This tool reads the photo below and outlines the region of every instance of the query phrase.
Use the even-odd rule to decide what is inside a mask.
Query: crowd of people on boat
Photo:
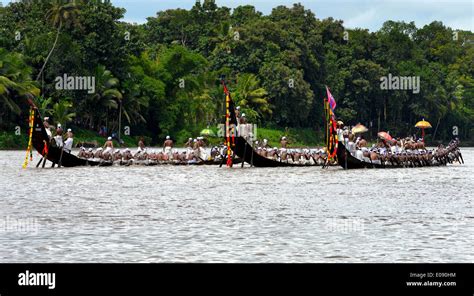
[[[414,167],[438,165],[456,162],[463,163],[462,155],[459,149],[459,140],[455,139],[450,142],[448,146],[440,145],[434,149],[430,150],[426,149],[425,144],[423,139],[413,136],[402,138],[379,138],[376,144],[368,148],[368,143],[362,135],[357,136],[350,132],[348,128],[344,128],[343,123],[339,123],[337,131],[339,140],[343,143],[351,155],[361,161],[373,164],[385,166]]]
[[[61,123],[57,123],[55,128],[50,122],[49,117],[45,117],[43,120],[43,124],[45,128],[46,133],[49,139],[51,144],[55,147],[62,148],[65,152],[69,153],[72,151],[74,139],[72,129],[68,128],[65,134]],[[53,133],[54,130],[54,135]]]
[[[143,139],[139,140],[137,149],[132,151],[130,148],[118,149],[114,148],[112,138],[109,137],[103,147],[100,147],[96,149],[81,147],[79,152],[78,157],[94,161],[104,161],[123,164],[164,164],[168,163],[173,164],[185,164],[198,163],[208,161],[218,161],[224,152],[218,147],[212,147],[210,155],[205,151],[206,142],[204,137],[190,138],[184,144],[185,149],[182,151],[174,147],[174,142],[170,136],[166,136],[161,149],[151,148],[147,148]]]
[[[338,122],[337,131],[338,138],[344,145],[352,156],[361,161],[373,164],[388,166],[429,166],[456,162],[463,163],[462,155],[459,149],[459,140],[455,139],[446,146],[440,145],[432,150],[426,149],[423,139],[418,139],[414,136],[403,138],[379,138],[377,142],[370,147],[363,135],[351,133],[349,128],[344,126],[343,122]],[[138,148],[134,151],[128,148],[118,150],[114,147],[112,137],[108,137],[103,146],[96,149],[81,147],[78,155],[80,158],[97,161],[118,162],[128,164],[141,162],[154,163],[195,163],[209,161],[219,162],[225,159],[226,149],[225,145],[215,146],[210,149],[210,154],[206,150],[206,142],[204,137],[190,138],[184,143],[185,151],[180,151],[174,147],[174,142],[170,136],[166,136],[161,150],[149,149],[145,146],[144,139],[139,139]],[[271,147],[267,139],[254,141],[253,149],[261,156],[277,161],[296,164],[315,165],[328,165],[328,156],[326,148],[288,148],[289,142],[286,136],[280,138],[280,147]],[[65,134],[60,123],[55,127],[50,124],[49,118],[45,116],[44,121],[45,129],[52,145],[61,148],[68,153],[72,151],[74,139],[72,130],[68,128]],[[240,108],[236,107],[236,113],[240,124],[246,124],[245,113],[240,114]],[[335,158],[330,161],[335,162]]]
[[[318,148],[314,149],[306,148],[288,148],[289,142],[286,136],[280,137],[280,147],[271,147],[269,144],[267,139],[263,139],[262,141],[254,141],[254,147],[255,151],[261,156],[280,162],[284,162],[292,164],[311,165],[324,165],[327,160],[327,153],[325,148]]]
[[[313,149],[309,148],[288,148],[289,142],[288,138],[286,136],[282,136],[279,141],[280,147],[272,147],[269,143],[267,139],[257,140],[253,141],[253,149],[261,156],[280,162],[285,162],[290,164],[311,165],[324,165],[327,161],[327,154],[325,148],[319,148]],[[237,129],[239,133],[238,135],[243,137],[249,141],[252,141],[252,128],[248,122],[245,113],[241,113],[240,107],[238,105],[235,109],[235,113],[238,125]]]

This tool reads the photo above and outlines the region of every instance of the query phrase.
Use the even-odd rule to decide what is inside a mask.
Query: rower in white
[[[170,158],[172,158],[172,149],[174,144],[169,135],[167,137],[166,135],[166,140],[164,142],[163,148],[163,152]]]
[[[43,122],[48,138],[50,139],[52,138],[52,134],[49,122],[49,117],[45,117]]]
[[[56,132],[56,136],[54,138],[55,142],[57,147],[63,147],[64,143],[63,142],[63,136],[62,138],[63,131],[62,127],[60,123],[57,124]]]
[[[106,160],[112,160],[112,157],[114,148],[113,144],[112,137],[108,137],[108,138],[104,145],[105,150],[104,151],[102,154],[103,154],[103,158]]]
[[[71,152],[73,145],[73,134],[71,129],[68,129],[66,134],[67,138],[65,142],[64,143],[64,148],[63,146],[64,151],[68,152],[69,153]]]

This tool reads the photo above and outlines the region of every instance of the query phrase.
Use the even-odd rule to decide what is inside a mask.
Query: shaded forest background
[[[296,3],[290,8],[282,6],[275,7],[269,15],[264,15],[249,4],[232,9],[217,6],[213,0],[198,1],[191,10],[175,9],[158,12],[143,24],[132,24],[121,21],[126,11],[106,1],[67,1],[63,0],[29,1],[23,0],[0,8],[0,132],[12,133],[16,125],[27,126],[28,107],[25,98],[33,95],[42,113],[49,115],[55,121],[76,128],[97,131],[102,126],[107,126],[109,133],[117,130],[120,109],[122,113],[122,126],[130,126],[132,135],[145,135],[155,144],[168,134],[180,141],[195,135],[208,126],[214,127],[222,121],[224,97],[218,79],[222,74],[226,75],[233,96],[251,122],[270,129],[311,129],[315,135],[322,135],[325,85],[329,86],[337,102],[336,116],[347,124],[364,123],[374,136],[378,130],[388,130],[392,135],[403,136],[419,132],[413,125],[424,117],[434,128],[428,131],[427,141],[448,141],[453,135],[453,126],[458,126],[460,140],[467,142],[474,140],[474,37],[472,32],[452,29],[437,21],[418,29],[414,23],[388,21],[375,33],[362,28],[346,29],[342,20],[316,18],[317,14]],[[55,89],[55,78],[66,73],[70,76],[95,76],[96,93]],[[416,94],[409,90],[389,91],[380,89],[380,78],[389,74],[396,76],[419,76],[421,81],[420,93]]]

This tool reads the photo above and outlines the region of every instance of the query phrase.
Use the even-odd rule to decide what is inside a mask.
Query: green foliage
[[[31,98],[39,95],[39,90],[34,82],[31,81],[31,68],[26,65],[22,55],[17,53],[10,53],[0,47],[0,126],[12,126],[13,120],[17,119],[17,116],[21,114],[21,106],[26,105],[21,103],[27,98]]]
[[[237,84],[233,96],[236,104],[242,108],[242,112],[246,114],[247,119],[251,122],[259,122],[262,117],[269,116],[273,113],[270,105],[267,92],[264,88],[260,87],[260,82],[256,75],[252,74],[244,73],[237,76]]]
[[[58,102],[53,105],[52,113],[54,117],[55,122],[57,123],[61,123],[63,127],[63,129],[65,129],[67,125],[67,123],[71,122],[76,115],[76,113],[69,111],[72,109],[73,105],[72,103],[65,99]]]
[[[413,22],[386,21],[377,33],[362,29],[347,30],[341,20],[319,19],[301,4],[275,7],[269,15],[264,15],[248,4],[231,10],[217,5],[214,0],[199,1],[190,9],[172,9],[158,12],[142,25],[121,22],[126,11],[108,1],[78,0],[13,1],[0,10],[0,129],[6,129],[19,124],[25,126],[24,115],[27,111],[26,97],[43,95],[35,101],[42,113],[67,122],[78,129],[98,130],[99,126],[107,126],[109,133],[117,132],[119,119],[133,131],[134,136],[145,135],[158,144],[168,134],[181,142],[198,134],[200,130],[209,126],[213,128],[223,120],[224,96],[217,77],[225,73],[233,97],[252,123],[273,128],[262,133],[275,142],[281,134],[287,134],[297,144],[322,142],[320,131],[323,125],[323,101],[328,85],[337,102],[336,115],[348,124],[363,123],[371,128],[369,134],[375,135],[378,130],[390,130],[395,136],[418,132],[412,125],[423,117],[434,125],[428,132],[430,141],[446,140],[452,137],[452,126],[458,126],[462,141],[474,138],[474,46],[468,41],[474,39],[472,31],[456,31],[436,21],[417,29]],[[380,89],[380,77],[390,74],[397,76],[419,76],[421,81],[420,94],[409,91],[388,91]],[[96,77],[96,93],[56,89],[54,79],[63,75]],[[38,78],[38,84],[31,82],[31,75]],[[22,37],[16,40],[18,31]]]
[[[33,100],[41,115],[42,116],[44,117],[52,115],[54,112],[55,111],[51,108],[52,106],[52,97],[46,98],[42,96],[37,96],[39,97],[34,97]]]
[[[257,128],[257,137],[259,141],[263,141],[263,139],[267,139],[270,146],[275,147],[280,147],[280,141],[283,136],[286,136],[289,142],[288,147],[294,147],[294,148],[322,146],[323,145],[323,136],[320,132],[316,132],[314,129],[304,128],[300,128],[296,129],[292,128],[284,128],[286,129],[278,128]]]
[[[16,135],[13,133],[8,133],[4,131],[5,132],[0,132],[0,149],[24,149],[28,144],[28,136],[25,134],[20,135]]]

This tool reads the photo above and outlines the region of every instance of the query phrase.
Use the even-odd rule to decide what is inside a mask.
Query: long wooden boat
[[[377,169],[392,168],[397,168],[418,167],[413,165],[409,166],[402,164],[395,164],[387,162],[383,163],[378,162],[374,163],[375,162],[364,161],[357,158],[353,156],[340,140],[338,143],[338,148],[336,152],[338,164],[345,169],[352,169],[373,168]],[[450,153],[446,159],[446,161],[433,161],[428,164],[422,166],[444,166],[451,161],[447,160],[450,158],[454,159],[458,157]],[[457,161],[461,162],[462,156],[459,151],[459,158]]]
[[[31,106],[35,109],[33,125],[32,138],[32,145],[43,157],[50,161],[54,164],[59,165],[66,167],[87,166],[106,166],[113,164],[110,162],[100,161],[96,161],[88,160],[80,158],[57,147],[50,145],[50,141],[45,129],[41,115],[35,105],[30,101]]]
[[[268,158],[263,156],[259,154],[254,150],[252,146],[244,137],[238,135],[232,140],[231,149],[235,155],[242,159],[249,164],[258,167],[292,167],[315,166],[320,166],[316,161],[310,164],[295,162],[281,161]],[[235,104],[231,97],[226,85],[224,79],[220,79],[223,86],[227,101],[227,95],[229,102],[228,106],[229,116],[229,124],[236,126],[238,126],[238,122],[237,117],[235,111]],[[226,141],[226,138],[223,139]]]
[[[339,141],[337,151],[336,150],[338,164],[342,166],[345,169],[351,169],[372,168],[382,168],[382,164],[376,164],[362,161],[351,155],[349,151],[341,141]]]
[[[310,164],[304,163],[293,162],[285,161],[281,161],[268,158],[261,155],[256,152],[251,145],[245,138],[241,137],[235,137],[234,144],[232,147],[233,153],[242,159],[246,162],[256,167],[291,167],[314,166],[321,166],[315,162]]]
[[[130,165],[130,163],[123,161],[114,161],[116,162],[101,160],[95,160],[85,159],[64,151],[60,148],[50,145],[50,141],[43,123],[43,120],[37,108],[32,101],[28,101],[35,111],[34,116],[32,136],[32,145],[38,153],[48,160],[52,162],[55,165],[59,165],[66,167],[89,166],[101,166],[124,165]],[[146,166],[157,165],[219,165],[223,162],[220,160],[203,160],[205,161],[187,162],[174,162],[172,161],[164,163],[151,161],[135,161],[132,165],[142,165]],[[234,164],[241,163],[242,159],[237,158],[234,160]]]

